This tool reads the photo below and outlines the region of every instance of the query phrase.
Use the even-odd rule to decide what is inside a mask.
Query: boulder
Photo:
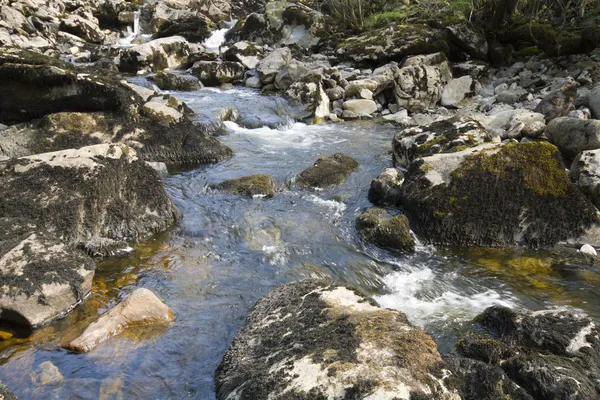
[[[482,60],[487,60],[488,52],[488,42],[485,31],[481,28],[472,23],[460,12],[443,11],[433,15],[430,23],[433,27],[444,30],[446,38],[450,47],[457,53],[465,52],[470,56]]]
[[[0,291],[0,321],[6,324],[30,328],[37,327],[64,315],[84,299],[90,293],[95,266],[91,259],[72,245],[68,245],[46,233],[33,233],[26,224],[33,221],[20,217],[14,217],[10,214],[0,220],[0,278],[2,284]],[[0,202],[0,209],[5,210],[7,205],[18,204],[4,198]],[[18,195],[24,199],[31,196],[24,191]],[[13,221],[18,234],[13,233]],[[29,202],[24,200],[21,204],[25,205]],[[57,206],[56,199],[53,206]],[[38,196],[43,195],[41,191]]]
[[[238,62],[242,64],[247,69],[255,69],[263,55],[264,51],[262,48],[257,46],[251,42],[246,41],[242,41],[234,44],[227,49],[223,54],[223,59],[227,61]]]
[[[353,170],[358,167],[359,163],[350,157],[342,153],[337,153],[331,156],[324,156],[319,158],[314,165],[301,172],[297,179],[298,186],[305,188],[309,187],[314,188],[326,188],[343,183]]]
[[[570,176],[572,180],[576,181],[580,189],[592,202],[597,208],[600,208],[600,150],[589,150],[579,153],[572,163],[570,171]]]
[[[572,109],[577,95],[577,89],[578,85],[572,78],[568,77],[563,85],[559,88],[553,91],[543,98],[541,102],[536,107],[535,111],[544,115],[547,123],[553,120],[553,119],[566,116]]]
[[[257,174],[255,175],[227,180],[217,185],[216,188],[222,190],[235,194],[245,195],[252,197],[257,196],[270,198],[274,196],[275,192],[275,184],[273,179],[271,176],[264,174]]]
[[[200,80],[205,86],[218,86],[225,83],[233,83],[243,81],[245,69],[243,65],[237,62],[225,61],[197,61],[189,71]]]
[[[359,115],[366,114],[371,114],[377,111],[377,107],[376,103],[372,100],[364,99],[351,99],[353,100],[348,100],[343,103],[344,110],[347,110]]]
[[[329,116],[331,103],[329,98],[324,89],[323,78],[320,74],[310,74],[305,76],[290,86],[286,92],[286,95],[293,100],[305,106],[305,108],[311,113],[314,122],[320,122]]]
[[[441,105],[447,107],[454,107],[461,103],[468,95],[472,95],[474,92],[475,80],[470,76],[464,76],[452,80],[444,87],[441,98]]]
[[[278,287],[256,304],[225,355],[215,374],[216,396],[218,400],[236,397],[260,400],[266,399],[317,398],[341,399],[350,396],[355,399],[406,399],[457,400],[461,397],[445,377],[445,365],[434,341],[428,334],[412,326],[401,312],[378,308],[372,301],[353,290],[330,281],[307,280]]]
[[[349,99],[356,97],[361,98],[360,94],[362,90],[368,90],[371,92],[375,92],[378,88],[380,83],[375,80],[371,79],[364,79],[360,80],[351,81],[344,89],[344,98]]]
[[[101,144],[20,158],[3,163],[0,178],[0,208],[2,216],[14,222],[15,226],[37,227],[48,231],[65,242],[89,249],[90,253],[96,253],[98,239],[107,239],[122,249],[127,247],[126,241],[135,241],[166,229],[173,224],[177,216],[177,211],[166,193],[156,172],[144,162],[139,160],[135,151],[124,144]],[[108,255],[113,250],[109,248],[107,254],[100,250],[100,255]]]
[[[259,62],[256,69],[263,84],[270,84],[274,82],[276,76],[283,68],[289,64],[292,59],[291,49],[284,47],[275,50]]]
[[[499,306],[495,306],[487,309],[475,318],[473,332],[457,343],[457,351],[461,357],[453,359],[451,370],[460,383],[462,398],[476,398],[553,399],[573,398],[582,399],[594,399],[598,397],[597,382],[600,376],[599,338],[598,331],[590,317],[572,311],[548,310],[525,313]]]
[[[307,74],[308,70],[305,64],[294,59],[292,59],[286,66],[277,73],[275,77],[274,84],[277,89],[283,90],[287,90],[293,84],[298,81]]]
[[[600,120],[583,120],[576,118],[563,117],[557,118],[551,121],[546,128],[546,134],[550,142],[557,146],[560,151],[567,157],[573,158],[582,151],[600,149]]]
[[[394,163],[405,168],[409,167],[415,159],[428,156],[439,153],[450,153],[464,150],[492,140],[491,134],[480,124],[471,118],[459,116],[435,122],[431,124],[419,127],[412,127],[404,129],[395,136],[392,143],[393,155]]]
[[[97,321],[88,326],[80,336],[63,347],[69,350],[77,352],[88,352],[95,348],[96,346],[114,336],[118,335],[130,327],[146,324],[168,323],[174,320],[174,316],[170,308],[159,299],[150,290],[142,288],[136,289],[120,303],[101,316]]]
[[[62,19],[60,23],[60,30],[61,30],[79,37],[90,43],[101,43],[104,39],[105,35],[100,29],[97,23],[94,22],[75,14],[71,14],[66,18]]]
[[[161,71],[148,78],[160,89],[163,90],[188,91],[195,91],[203,88],[202,83],[195,77],[182,75]]]
[[[546,142],[531,142],[500,145],[487,144],[453,153],[439,154],[416,160],[410,167],[404,183],[402,204],[418,237],[428,243],[464,246],[507,246],[522,245],[533,247],[552,245],[569,238],[576,238],[597,221],[595,208],[569,180],[557,148]]]
[[[400,62],[410,55],[429,54],[440,52],[448,53],[448,45],[443,36],[443,32],[422,24],[413,23],[411,24],[402,24],[371,31],[362,35],[348,38],[338,45],[336,54],[342,59],[362,64],[375,65],[382,65],[394,61]]]
[[[594,86],[590,93],[588,97],[588,104],[592,114],[594,118],[599,119],[600,119],[600,84],[596,84],[598,85]]]
[[[356,224],[356,228],[360,236],[364,241],[372,243],[379,247],[394,250],[405,252],[414,252],[415,246],[415,241],[411,233],[408,220],[405,215],[391,215],[385,208],[370,208],[357,217]]]
[[[152,28],[157,38],[163,38],[177,35],[185,38],[191,41],[200,41],[208,38],[214,29],[214,25],[211,20],[201,13],[195,10],[189,9],[176,9],[169,6],[166,1],[159,1],[155,8],[151,23]]]
[[[191,53],[190,46],[186,39],[180,36],[174,36],[153,40],[143,44],[138,44],[124,50],[120,57],[119,71],[123,72],[134,73],[146,69],[156,72],[165,69],[171,69],[183,67],[187,64],[188,57]]]
[[[545,119],[544,115],[539,113],[523,109],[517,109],[513,110],[508,110],[499,112],[489,116],[481,117],[475,116],[488,131],[499,130],[510,131],[512,127],[518,124],[523,124],[520,134],[525,137],[536,138],[540,137],[544,132],[546,128]],[[501,137],[505,139],[509,137]]]
[[[394,206],[398,204],[401,198],[402,192],[402,184],[404,180],[404,174],[399,170],[395,168],[387,168],[375,179],[371,180],[371,185],[368,194],[368,200],[374,204],[385,206]]]

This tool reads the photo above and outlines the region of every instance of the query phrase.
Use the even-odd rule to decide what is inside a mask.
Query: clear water
[[[353,228],[356,216],[369,205],[367,194],[370,181],[391,164],[390,144],[396,129],[390,126],[362,123],[308,126],[290,121],[293,113],[282,98],[262,98],[258,93],[244,89],[221,91],[214,89],[190,93],[175,93],[203,117],[216,114],[221,106],[237,106],[244,119],[282,118],[286,123],[251,129],[227,122],[228,135],[219,138],[236,151],[233,159],[166,177],[165,187],[184,217],[174,229],[136,247],[136,253],[124,258],[100,262],[90,299],[65,318],[35,332],[31,338],[0,341],[0,379],[23,398],[90,399],[214,399],[213,373],[253,304],[277,285],[309,277],[327,276],[355,286],[374,296],[382,306],[403,310],[413,323],[430,331],[444,353],[450,351],[465,322],[490,305],[502,304],[534,310],[549,307],[578,307],[596,317],[600,316],[600,272],[597,265],[584,259],[555,252],[493,249],[457,249],[420,246],[414,255],[400,255],[362,244]],[[167,328],[142,327],[112,338],[88,354],[72,354],[59,346],[77,336],[86,326],[136,287],[148,287],[173,309],[177,320]],[[293,178],[321,156],[341,151],[360,162],[360,166],[343,185],[327,191],[296,190]],[[206,188],[226,179],[264,172],[274,177],[281,191],[272,199],[239,197]],[[65,381],[59,385],[33,386],[29,373],[49,359],[60,371]],[[268,104],[281,105],[269,109]]]

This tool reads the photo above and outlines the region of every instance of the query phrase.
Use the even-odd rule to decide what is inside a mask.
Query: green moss
[[[434,217],[439,218],[437,219],[442,219],[448,214],[439,210],[436,210],[434,213]]]
[[[529,57],[543,53],[541,52],[543,51],[536,46],[531,46],[523,48],[513,54],[517,57]]]
[[[410,14],[407,8],[397,9],[396,10],[377,13],[370,15],[365,22],[365,30],[370,30],[380,28],[387,26],[391,24],[396,24],[404,22],[408,18]]]
[[[273,179],[271,176],[264,174],[257,174],[255,175],[238,178],[225,181],[219,184],[217,188],[234,194],[238,194],[252,196],[260,195],[268,197],[273,197],[275,193],[275,187]]]
[[[405,215],[391,216],[385,209],[379,208],[371,208],[366,211],[357,218],[356,225],[358,231],[363,240],[373,243],[379,247],[407,252],[413,252],[415,247],[415,242],[410,230],[408,219]]]

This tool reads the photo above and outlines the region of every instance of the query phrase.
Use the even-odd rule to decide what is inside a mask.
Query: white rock
[[[587,244],[586,244],[582,246],[579,251],[580,253],[589,255],[593,256],[597,256],[597,253],[595,249],[591,245]]]

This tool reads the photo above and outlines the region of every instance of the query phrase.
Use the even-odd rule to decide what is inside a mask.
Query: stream
[[[532,310],[554,307],[570,307],[584,310],[598,321],[600,314],[600,271],[598,264],[568,252],[515,249],[441,248],[419,245],[415,254],[405,255],[382,250],[360,242],[353,225],[358,214],[371,205],[367,198],[370,181],[391,164],[391,141],[398,128],[371,122],[307,125],[293,121],[294,109],[282,98],[243,88],[224,90],[209,88],[194,92],[168,92],[186,102],[202,120],[214,117],[222,107],[236,107],[242,116],[240,124],[226,121],[227,135],[218,138],[236,153],[230,160],[185,171],[174,171],[164,179],[165,188],[183,215],[177,227],[135,247],[137,251],[126,257],[99,261],[91,297],[68,316],[34,332],[30,338],[0,341],[0,380],[23,399],[215,399],[213,375],[223,355],[254,303],[277,285],[311,277],[330,277],[371,294],[381,306],[404,311],[412,323],[428,331],[437,340],[441,353],[450,353],[465,323],[490,305],[499,304]],[[73,354],[59,347],[77,336],[91,322],[137,287],[149,288],[173,310],[177,320],[168,327],[138,327],[105,342],[88,354]],[[343,151],[361,164],[341,186],[325,191],[297,190],[293,178],[321,156]],[[224,180],[259,173],[271,174],[281,190],[271,199],[241,197],[207,188]],[[62,383],[34,386],[29,374],[45,361],[51,361],[65,378]],[[142,76],[134,78],[135,83],[149,85]]]

